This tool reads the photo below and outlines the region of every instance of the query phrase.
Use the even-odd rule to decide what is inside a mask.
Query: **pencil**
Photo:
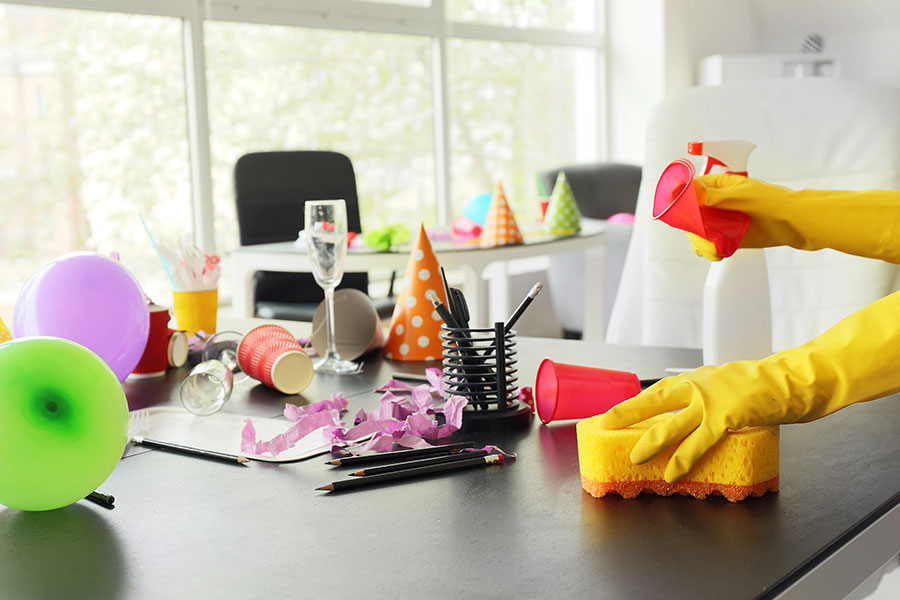
[[[95,491],[89,494],[85,499],[105,508],[110,509],[114,509],[115,496],[105,494]]]
[[[488,456],[442,463],[440,464],[363,477],[359,477],[337,481],[316,488],[317,490],[332,491],[342,491],[371,486],[393,481],[419,478],[439,473],[497,464],[502,464],[505,457],[501,454],[493,454]]]
[[[332,460],[325,463],[337,466],[347,466],[377,462],[400,461],[412,458],[419,458],[443,454],[448,454],[466,448],[471,448],[475,446],[475,442],[465,442],[461,443],[448,444],[418,449],[412,449],[392,451],[346,457]]]
[[[514,312],[505,325],[505,332],[509,332],[517,321],[522,315],[542,288],[542,283],[538,282],[533,287]]]
[[[484,449],[479,451],[463,452],[403,462],[376,467],[372,467],[354,472],[349,475],[355,476],[370,476],[375,475],[408,469],[428,466],[479,457],[488,455],[490,453]]]
[[[442,303],[436,293],[432,290],[428,290],[426,294],[427,299],[432,302],[435,310],[448,327],[459,329],[459,325],[452,314],[448,309],[447,306]]]
[[[239,455],[235,455],[199,448],[144,438],[140,436],[133,436],[134,443],[147,447],[206,459],[242,465],[245,466],[250,461],[246,457]]]

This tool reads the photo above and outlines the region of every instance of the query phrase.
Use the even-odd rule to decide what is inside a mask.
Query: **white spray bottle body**
[[[739,249],[734,255],[710,265],[703,292],[702,351],[704,364],[717,365],[736,360],[756,360],[772,353],[771,303],[768,273],[764,249]],[[720,165],[728,172],[746,175],[748,157],[755,145],[742,139],[729,141],[692,142],[687,150],[692,154],[701,154],[707,157],[703,173],[708,173],[713,165]]]

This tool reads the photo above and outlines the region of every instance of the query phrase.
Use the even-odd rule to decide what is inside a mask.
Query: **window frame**
[[[608,98],[606,80],[608,51],[604,25],[607,21],[607,6],[605,0],[595,0],[594,22],[591,31],[570,31],[546,28],[519,28],[488,24],[454,21],[446,17],[445,0],[433,0],[425,7],[356,0],[7,0],[4,4],[178,17],[183,22],[183,48],[192,195],[193,234],[198,246],[209,253],[216,250],[213,216],[210,145],[205,48],[203,25],[207,20],[339,30],[426,36],[431,39],[432,61],[433,141],[438,225],[445,226],[451,221],[451,166],[450,129],[447,75],[447,41],[452,38],[545,45],[591,50],[596,53],[595,97],[603,108],[597,115],[595,138],[596,153],[601,159],[607,156]]]

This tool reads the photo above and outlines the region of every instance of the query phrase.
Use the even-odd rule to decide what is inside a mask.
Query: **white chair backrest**
[[[659,346],[702,347],[702,295],[709,263],[694,254],[684,233],[649,218],[653,194],[659,174],[672,159],[686,156],[686,146],[690,140],[746,139],[757,144],[747,166],[751,177],[797,189],[900,189],[900,89],[842,80],[813,78],[769,80],[691,89],[667,99],[655,109],[647,129],[647,156],[633,236],[607,334],[608,342]],[[843,317],[893,290],[899,269],[894,265],[830,251],[804,252],[783,247],[766,250],[772,306],[772,345],[775,350],[796,345],[814,337]]]

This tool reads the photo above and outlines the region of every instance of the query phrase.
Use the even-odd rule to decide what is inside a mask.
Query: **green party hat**
[[[543,225],[544,232],[554,235],[571,235],[581,231],[580,214],[571,187],[568,182],[564,171],[559,171],[556,182],[553,188]]]

